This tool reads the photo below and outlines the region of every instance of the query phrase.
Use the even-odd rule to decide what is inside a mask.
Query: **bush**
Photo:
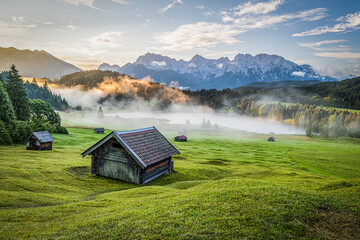
[[[329,126],[326,124],[322,126],[320,135],[327,138],[329,135]]]
[[[64,134],[68,134],[68,132],[66,128],[59,125],[57,126],[56,127],[55,133]]]
[[[306,136],[311,136],[312,135],[312,131],[311,128],[307,128],[306,131]]]
[[[45,131],[50,131],[48,132],[52,133],[56,132],[56,125],[53,125],[46,121],[42,119],[38,118],[35,117],[30,123],[30,125],[32,129],[34,132]]]
[[[25,143],[27,139],[31,134],[32,133],[32,129],[29,123],[30,122],[22,121],[16,121],[15,127],[13,131],[12,132],[12,139],[14,143]]]

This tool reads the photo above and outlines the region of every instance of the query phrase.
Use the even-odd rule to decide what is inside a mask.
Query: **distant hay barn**
[[[94,128],[94,132],[100,134],[104,134],[105,129],[103,128]]]
[[[180,153],[155,127],[119,132],[113,131],[81,154],[84,157],[88,155],[92,155],[91,166],[91,173],[93,174],[125,181],[137,184],[144,184],[162,175],[173,171],[173,165],[172,156]]]
[[[184,135],[179,135],[181,136],[177,136],[173,139],[176,141],[181,141],[182,142],[187,141],[187,137]]]
[[[33,132],[28,138],[26,144],[26,150],[52,150],[52,143],[54,140],[48,131],[44,131],[42,132]]]

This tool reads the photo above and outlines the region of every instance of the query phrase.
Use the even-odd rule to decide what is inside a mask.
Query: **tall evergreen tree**
[[[27,95],[24,86],[24,84],[20,78],[21,77],[18,72],[18,71],[14,65],[12,65],[8,76],[8,81],[6,82],[6,86],[7,92],[14,108],[15,113],[17,120],[26,121],[30,118],[30,111],[29,109]]]
[[[97,113],[98,118],[104,118],[104,114],[101,106],[100,106]]]
[[[1,74],[0,77],[0,121],[7,125],[13,125],[15,121],[15,115],[13,107],[11,101],[5,88],[2,81]]]

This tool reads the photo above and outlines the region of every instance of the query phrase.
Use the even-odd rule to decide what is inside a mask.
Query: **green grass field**
[[[25,151],[25,146],[0,146],[0,239],[22,239],[26,238],[43,239],[360,239],[360,141],[351,138],[325,139],[300,136],[276,136],[277,142],[268,142],[266,136],[245,134],[241,137],[235,134],[224,135],[220,129],[214,132],[194,131],[189,133],[190,141],[181,143],[173,143],[182,153],[174,157],[175,172],[161,177],[145,185],[139,186],[101,177],[90,177],[90,157],[82,158],[79,154],[105,135],[94,134],[92,129],[80,128],[69,128],[70,135],[54,135],[53,151]],[[171,139],[177,133],[164,130],[165,135]]]

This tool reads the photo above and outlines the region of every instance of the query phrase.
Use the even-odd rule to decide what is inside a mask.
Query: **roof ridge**
[[[120,134],[124,134],[136,132],[139,132],[148,130],[155,129],[155,127],[153,126],[151,127],[138,129],[123,131],[116,131],[116,133],[120,135]]]

